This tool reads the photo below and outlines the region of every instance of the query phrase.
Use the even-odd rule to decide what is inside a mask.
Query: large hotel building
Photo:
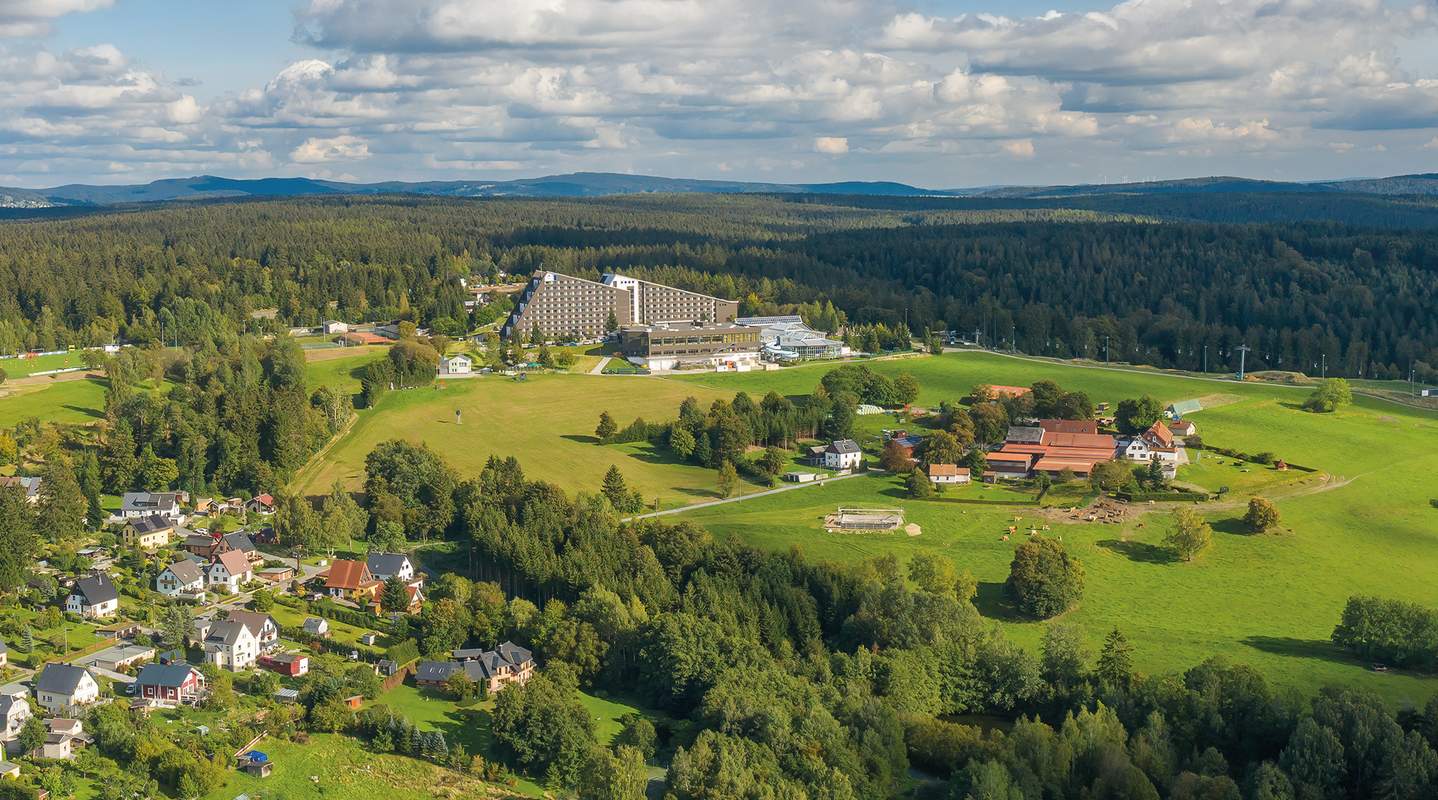
[[[597,282],[549,271],[536,271],[514,307],[500,334],[506,339],[524,339],[536,326],[546,339],[604,337],[611,311],[619,327],[682,322],[724,323],[733,321],[738,312],[738,300],[727,300],[612,273]]]

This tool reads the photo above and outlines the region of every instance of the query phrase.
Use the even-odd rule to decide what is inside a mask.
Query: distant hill
[[[25,209],[64,207],[97,207],[156,202],[256,197],[263,198],[350,194],[406,194],[448,197],[501,197],[578,198],[651,193],[804,194],[908,198],[972,197],[999,200],[1037,200],[1127,196],[1310,194],[1438,195],[1438,173],[1306,183],[1257,180],[1224,176],[1135,183],[984,187],[964,189],[928,189],[897,182],[776,183],[693,179],[611,173],[582,172],[503,181],[453,181],[352,183],[296,177],[243,180],[209,176],[157,180],[146,184],[118,185],[73,184],[35,190],[0,187],[0,208]]]
[[[517,197],[568,198],[650,193],[713,193],[832,194],[912,197],[949,194],[893,182],[855,182],[792,184],[689,179],[607,173],[577,173],[506,181],[461,181],[350,183],[302,178],[272,178],[245,180],[208,176],[158,180],[147,184],[127,185],[96,185],[74,184],[35,190],[0,188],[0,207],[29,208],[52,206],[105,206],[135,203],[253,197],[287,197],[342,194],[409,194],[455,197]]]

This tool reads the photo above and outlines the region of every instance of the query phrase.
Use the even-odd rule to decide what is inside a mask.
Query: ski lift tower
[[[1243,381],[1245,377],[1246,353],[1252,349],[1245,344],[1242,344],[1234,349],[1240,354],[1240,368],[1238,374],[1238,380]]]

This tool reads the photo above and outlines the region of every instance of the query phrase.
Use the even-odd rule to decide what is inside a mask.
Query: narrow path
[[[603,356],[596,366],[591,369],[589,374],[596,375],[601,375],[612,358],[608,356]]]
[[[754,493],[693,504],[676,508],[628,517],[623,521],[633,521],[654,518],[763,497],[814,486],[822,486],[827,483],[873,473],[849,473],[825,478],[808,483],[798,483],[774,488]]]

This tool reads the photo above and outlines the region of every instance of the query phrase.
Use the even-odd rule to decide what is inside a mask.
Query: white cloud
[[[1432,150],[1438,150],[1438,136],[1436,136],[1423,145],[1423,149]]]
[[[296,39],[314,52],[271,76],[255,76],[249,89],[211,98],[145,66],[151,58],[98,42],[67,52],[50,52],[40,40],[0,40],[0,173],[22,175],[41,169],[78,180],[124,163],[136,178],[185,170],[265,170],[288,163],[366,178],[425,179],[594,169],[790,180],[888,177],[936,186],[1015,181],[1089,180],[1108,174],[1233,174],[1264,168],[1298,170],[1293,178],[1329,175],[1335,150],[1363,152],[1373,164],[1411,172],[1401,155],[1438,130],[1438,74],[1414,52],[1438,52],[1432,0],[1135,0],[1086,11],[1013,16],[999,0],[975,3],[982,11],[954,16],[919,12],[917,0],[519,0],[482,3],[451,0],[309,0],[296,14]],[[43,34],[59,17],[106,5],[108,0],[0,0],[0,27]]]
[[[293,162],[304,164],[319,163],[346,160],[361,160],[369,158],[368,142],[358,137],[347,134],[328,138],[312,137],[306,140],[291,152],[290,157]]]
[[[1004,143],[1001,148],[1011,156],[1016,158],[1027,159],[1035,157],[1035,147],[1032,141],[1028,140],[1018,140]]]

